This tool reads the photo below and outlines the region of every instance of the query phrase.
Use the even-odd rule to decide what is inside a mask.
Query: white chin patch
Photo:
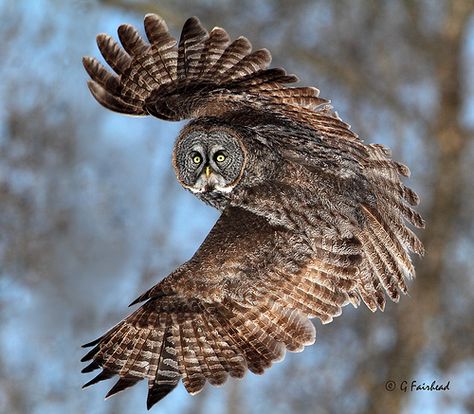
[[[220,187],[222,186],[217,185],[214,191],[216,191],[224,193],[230,193],[233,189],[235,185],[224,187]]]
[[[234,189],[235,185],[230,185],[225,187],[221,186],[217,183],[212,189],[213,192],[224,193],[228,194],[229,193]],[[199,194],[208,192],[206,191],[207,186],[204,186],[198,185],[193,187],[187,187],[195,194]]]
[[[233,189],[235,186],[235,185],[223,187],[218,185],[216,185],[213,189],[212,191],[214,192],[225,193],[230,193]],[[205,193],[206,191],[205,187],[198,186],[200,187],[189,187],[192,193]]]
[[[225,193],[230,193],[236,185],[225,185],[225,182],[223,178],[212,173],[210,177],[202,175],[197,179],[196,183],[192,186],[188,187],[193,193],[205,193],[209,191],[208,189],[211,188],[212,192]]]

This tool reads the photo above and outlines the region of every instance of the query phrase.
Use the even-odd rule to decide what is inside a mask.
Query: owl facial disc
[[[238,183],[243,171],[245,154],[240,142],[234,133],[228,129],[214,128],[207,129],[195,128],[190,125],[185,129],[176,142],[173,162],[179,182],[186,188],[195,193],[203,194],[210,193],[229,193]]]

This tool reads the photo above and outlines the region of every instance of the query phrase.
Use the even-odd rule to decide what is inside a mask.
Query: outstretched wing
[[[148,379],[149,389],[147,406],[150,407],[174,389],[181,378],[190,394],[201,390],[207,381],[215,385],[224,383],[228,375],[241,378],[247,369],[260,374],[274,362],[283,359],[286,350],[299,351],[315,341],[315,329],[308,318],[318,317],[326,323],[341,313],[341,307],[349,302],[361,256],[350,253],[360,245],[356,239],[340,237],[332,242],[332,254],[324,254],[324,250],[312,250],[306,241],[281,226],[272,226],[267,220],[244,209],[229,207],[222,215],[194,257],[134,302],[146,301],[146,303],[100,338],[85,346],[95,346],[82,360],[93,360],[83,371],[88,372],[101,367],[103,371],[87,385],[118,375],[119,380],[107,395],[112,395],[144,379]],[[349,281],[346,285],[334,283],[340,276]]]
[[[250,43],[244,36],[232,41],[224,29],[216,27],[209,34],[196,17],[189,18],[183,27],[179,43],[170,35],[166,24],[162,18],[153,14],[147,14],[144,21],[145,30],[149,43],[145,42],[133,26],[125,24],[119,27],[118,34],[123,48],[108,34],[97,35],[97,44],[104,58],[115,73],[111,73],[95,58],[86,56],[83,60],[84,66],[91,78],[88,84],[92,93],[99,103],[111,110],[130,115],[151,115],[168,120],[179,120],[204,116],[218,116],[243,108],[265,108],[300,118],[306,110],[310,113],[314,110],[334,116],[327,101],[318,97],[318,89],[310,87],[288,87],[284,84],[297,82],[296,76],[287,74],[283,68],[268,69],[271,59],[269,51],[265,49],[253,51]]]

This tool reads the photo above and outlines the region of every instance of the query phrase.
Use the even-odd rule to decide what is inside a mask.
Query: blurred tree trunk
[[[465,85],[462,70],[462,49],[465,31],[468,21],[474,9],[474,2],[470,0],[449,2],[439,39],[432,42],[433,53],[435,57],[439,98],[438,113],[432,118],[436,120],[428,131],[427,140],[432,139],[436,141],[437,158],[433,167],[432,182],[432,201],[426,215],[427,228],[423,235],[427,256],[417,264],[417,279],[413,286],[410,300],[405,301],[404,306],[397,307],[397,340],[387,358],[389,368],[386,379],[395,381],[398,387],[403,379],[409,382],[413,379],[431,381],[431,378],[415,378],[417,370],[417,358],[429,340],[431,323],[440,314],[441,280],[448,248],[455,231],[456,219],[460,213],[463,177],[462,156],[468,142],[472,137],[460,123]],[[398,388],[392,392],[387,392],[381,388],[383,384],[373,384],[374,388],[372,395],[380,395],[372,400],[368,413],[400,413],[407,395]],[[377,394],[375,387],[380,388]]]

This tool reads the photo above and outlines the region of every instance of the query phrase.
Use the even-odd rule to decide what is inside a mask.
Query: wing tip
[[[131,307],[141,302],[140,298],[141,297],[137,298],[131,302],[128,306],[129,307]]]
[[[114,395],[115,395],[134,385],[138,382],[144,378],[134,377],[120,377],[119,379],[107,393],[104,398],[105,401]]]
[[[81,370],[81,373],[87,373],[92,372],[95,370],[100,368],[100,364],[96,361],[92,361],[90,364]]]
[[[83,385],[81,389],[84,389],[99,382],[112,378],[115,374],[115,373],[109,370],[105,369],[103,369],[98,375],[88,382]]]
[[[164,19],[159,15],[155,13],[146,13],[144,17],[144,20],[148,20],[150,19],[164,21]]]
[[[200,19],[196,16],[192,16],[188,18],[187,18],[183,26],[197,25],[202,26]]]
[[[81,344],[81,348],[88,348],[96,345],[100,342],[103,337],[102,335],[101,337],[100,337],[82,345]]]
[[[154,405],[160,401],[170,393],[178,386],[179,380],[170,384],[163,384],[159,386],[155,385],[150,388],[149,389],[146,404],[148,410],[150,410]]]
[[[112,37],[108,34],[104,32],[101,32],[96,35],[96,39],[97,41],[101,40],[100,41],[111,38]]]

